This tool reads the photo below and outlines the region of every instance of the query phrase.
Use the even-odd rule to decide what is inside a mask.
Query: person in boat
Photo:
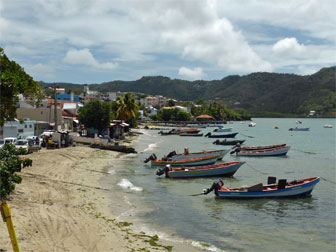
[[[186,146],[184,149],[184,155],[188,155],[189,154],[189,150]]]

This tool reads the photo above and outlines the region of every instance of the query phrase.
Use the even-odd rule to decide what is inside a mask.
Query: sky
[[[230,75],[244,75],[256,72],[290,73],[304,75],[315,73],[322,68],[336,65],[336,0],[330,0],[186,0],[117,0],[0,0],[0,45],[11,60],[16,60],[36,81],[57,82],[68,82],[82,84],[101,83],[116,80],[136,80],[144,76],[166,76],[173,79],[196,80],[218,80]]]

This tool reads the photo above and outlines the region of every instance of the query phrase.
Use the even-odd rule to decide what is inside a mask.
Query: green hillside
[[[315,74],[303,76],[291,74],[267,73],[253,73],[248,75],[242,76],[235,75],[226,77],[221,80],[205,81],[187,81],[160,76],[144,77],[135,81],[113,81],[100,84],[90,85],[90,89],[105,92],[111,91],[134,92],[138,92],[153,95],[161,95],[172,98],[185,101],[194,101],[200,98],[226,103],[229,107],[239,109],[243,108],[252,113],[257,115],[268,114],[287,114],[301,115],[306,114],[311,110],[317,111],[323,115],[331,115],[335,110],[335,79],[336,67],[323,68]],[[59,86],[66,87],[73,87],[72,84],[64,84],[58,83]]]

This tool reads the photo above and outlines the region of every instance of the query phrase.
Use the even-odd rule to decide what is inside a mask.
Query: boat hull
[[[222,128],[214,129],[214,132],[232,132],[232,127],[228,128]]]
[[[263,150],[274,149],[286,146],[286,144],[277,144],[277,145],[261,146],[250,146],[252,147],[245,146],[241,146],[240,148],[241,152],[242,150],[247,151]]]
[[[203,133],[182,133],[178,135],[183,136],[198,137],[202,137],[203,135]]]
[[[286,155],[290,148],[290,146],[286,146],[282,147],[273,149],[260,150],[248,151],[242,150],[238,152],[236,152],[237,156],[254,156],[252,157],[261,156],[279,156]]]
[[[211,165],[195,167],[192,167],[184,169],[178,169],[176,168],[171,171],[168,172],[167,177],[172,178],[192,178],[201,177],[222,176],[233,176],[236,172],[245,162],[228,162],[230,163],[226,163]]]
[[[236,145],[237,143],[241,144],[245,142],[245,140],[231,140],[225,141],[215,140],[217,141],[213,142],[213,144],[220,145]]]
[[[315,186],[320,180],[320,178],[317,178],[317,179],[309,183],[291,187],[286,188],[279,190],[266,191],[254,192],[238,192],[220,191],[222,190],[217,191],[217,196],[221,198],[241,199],[252,198],[275,198],[294,197],[298,197],[307,195],[311,194],[311,193]]]
[[[186,155],[184,154],[178,154],[171,157],[172,160],[174,161],[193,158],[203,157],[211,155],[219,155],[218,160],[219,158],[219,160],[223,158],[225,154],[226,154],[230,151],[228,150],[218,150],[216,151],[211,151],[195,153],[191,153]]]
[[[290,128],[289,131],[308,131],[311,129],[309,128]]]
[[[184,159],[175,161],[171,160],[167,161],[159,160],[152,160],[151,163],[152,166],[160,166],[171,165],[172,167],[187,166],[185,167],[194,166],[198,166],[215,164],[219,156],[220,155],[210,155],[212,156],[199,157],[201,158]]]
[[[233,133],[229,134],[217,135],[208,135],[209,138],[233,138],[239,133]]]

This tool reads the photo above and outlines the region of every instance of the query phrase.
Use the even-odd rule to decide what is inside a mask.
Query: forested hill
[[[100,84],[90,85],[90,90],[95,90],[103,92],[111,91],[134,92],[138,92],[153,95],[161,95],[179,100],[190,101],[199,99],[223,101],[230,107],[237,108],[243,108],[253,113],[263,113],[267,112],[291,114],[302,114],[307,113],[311,110],[319,111],[324,114],[335,111],[335,82],[336,66],[332,67],[324,68],[314,74],[302,76],[291,74],[265,73],[253,73],[248,75],[242,76],[235,75],[226,77],[221,80],[205,81],[188,81],[159,76],[149,77],[144,77],[135,81],[113,81]],[[57,84],[57,85],[66,87],[65,85]]]

